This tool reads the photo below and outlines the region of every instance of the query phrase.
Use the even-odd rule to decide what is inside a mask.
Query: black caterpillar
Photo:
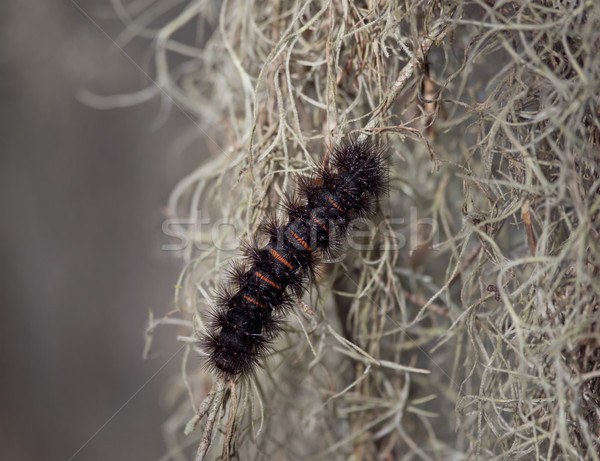
[[[225,379],[248,373],[269,350],[269,345],[279,329],[283,315],[292,305],[292,294],[301,296],[307,284],[314,281],[316,266],[324,255],[329,254],[341,245],[351,220],[373,213],[375,199],[387,188],[387,172],[382,152],[369,143],[352,141],[337,146],[324,158],[319,169],[313,177],[301,177],[298,181],[299,194],[287,196],[282,205],[288,217],[287,223],[280,223],[274,220],[262,226],[262,232],[268,236],[268,243],[260,249],[257,240],[245,247],[245,260],[230,270],[230,281],[217,296],[215,309],[210,316],[207,333],[201,342],[208,355],[208,366]]]

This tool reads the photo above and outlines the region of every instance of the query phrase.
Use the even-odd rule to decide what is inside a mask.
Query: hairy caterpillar
[[[314,280],[315,268],[322,258],[341,244],[352,219],[373,213],[374,200],[387,188],[387,173],[382,152],[367,142],[350,141],[336,146],[324,159],[314,176],[298,179],[298,195],[288,195],[282,205],[289,219],[284,224],[274,220],[262,226],[262,231],[268,238],[268,243],[260,248],[256,242],[246,245],[243,261],[230,270],[230,280],[217,297],[215,310],[210,315],[207,332],[201,341],[208,354],[208,366],[218,375],[227,378],[249,373],[269,350],[269,345],[279,330],[283,316],[292,303],[292,294],[301,296],[308,283]]]

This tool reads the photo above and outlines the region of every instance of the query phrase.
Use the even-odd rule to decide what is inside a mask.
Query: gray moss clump
[[[223,405],[215,415],[213,453],[255,459],[600,459],[600,15],[598,1],[283,1],[160,1],[136,3],[117,9],[128,26],[122,35],[152,38],[153,71],[164,102],[182,107],[194,121],[187,143],[201,139],[205,158],[174,190],[167,209],[172,216],[234,223],[223,232],[188,232],[191,243],[181,252],[186,264],[176,291],[176,312],[150,325],[149,336],[158,324],[175,323],[186,352],[181,370],[168,395],[174,413],[164,428],[176,460],[201,438],[201,429],[185,439],[182,430],[210,389],[213,379],[192,356],[200,352],[195,342],[213,291],[237,250],[226,245],[253,234],[264,217],[277,212],[283,191],[292,190],[295,176],[307,173],[323,150],[348,136],[373,139],[389,151],[391,188],[373,224],[356,230],[344,256],[324,266],[317,286],[299,304],[273,354],[256,375],[223,392]],[[196,417],[188,427],[204,424]]]

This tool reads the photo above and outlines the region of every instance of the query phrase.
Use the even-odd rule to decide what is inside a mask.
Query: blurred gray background
[[[146,87],[151,83],[70,0],[5,0],[0,4],[0,120],[1,140],[0,195],[1,210],[0,247],[2,260],[0,338],[0,446],[3,460],[157,460],[165,451],[160,427],[169,413],[161,403],[166,387],[165,382],[179,368],[179,355],[157,372],[178,347],[170,335],[158,333],[155,361],[142,361],[143,335],[149,308],[160,316],[172,307],[173,287],[182,262],[161,249],[162,207],[167,201],[169,191],[191,166],[201,162],[201,152],[169,153],[173,140],[194,127],[183,114],[176,112],[157,129],[149,129],[161,106],[157,100],[133,108],[102,111],[89,108],[77,101],[77,92],[84,88],[100,94],[126,93]],[[139,65],[149,65],[148,43],[134,43],[125,50]],[[118,21],[94,16],[103,30],[113,38],[124,28]],[[77,0],[77,4],[93,15],[96,7],[109,4],[108,0]]]

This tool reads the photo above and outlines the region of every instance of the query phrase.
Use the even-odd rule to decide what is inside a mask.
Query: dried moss
[[[600,296],[600,38],[600,6],[594,1],[486,1],[326,2],[304,1],[230,2],[193,1],[184,3],[159,0],[142,9],[124,5],[129,23],[124,35],[152,36],[157,80],[165,100],[185,109],[196,122],[192,136],[206,139],[207,161],[178,184],[168,203],[171,216],[226,218],[251,235],[266,214],[277,212],[282,192],[293,187],[293,175],[305,173],[323,150],[348,135],[371,136],[389,148],[391,187],[368,245],[327,266],[319,284],[289,322],[289,330],[256,378],[237,384],[235,406],[230,389],[223,393],[225,412],[218,413],[217,422],[230,437],[225,454],[257,459],[419,459],[599,459],[600,417],[600,332],[598,307]],[[195,330],[203,328],[201,318],[224,266],[235,254],[213,246],[208,234],[189,234],[202,251],[189,244],[184,253],[186,265],[177,292],[177,314],[190,331],[179,338],[193,351]],[[212,379],[185,357],[183,385],[175,385],[173,395],[188,396],[167,425],[175,460],[180,458],[178,433],[208,391]],[[152,22],[160,23],[154,31],[145,28]]]

